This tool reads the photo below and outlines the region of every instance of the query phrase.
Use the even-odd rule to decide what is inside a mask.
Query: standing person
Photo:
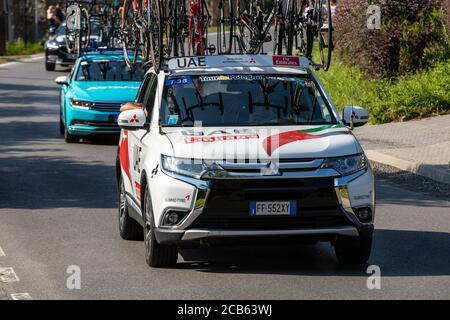
[[[55,24],[56,22],[56,27],[59,27],[65,19],[64,10],[64,3],[65,2],[61,1],[56,5],[56,8],[54,14]]]
[[[330,4],[332,17],[334,17],[336,10],[336,5],[337,7],[336,0],[330,0]]]
[[[46,20],[48,24],[48,28],[50,28],[55,27],[55,23],[54,14],[55,9],[53,5],[50,5],[47,10],[46,15]]]

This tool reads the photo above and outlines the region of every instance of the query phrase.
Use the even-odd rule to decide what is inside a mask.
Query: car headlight
[[[47,43],[47,47],[51,49],[58,49],[59,47],[59,45],[55,42],[50,42],[52,43]]]
[[[207,172],[216,171],[220,172],[224,170],[216,163],[212,161],[202,160],[197,159],[177,158],[164,155],[161,155],[161,163],[163,170],[174,173],[195,178],[199,178]]]
[[[324,163],[322,164],[322,168],[326,168],[333,169],[340,173],[343,176],[351,174],[367,167],[367,161],[364,154],[362,153],[360,154],[351,156],[332,158],[325,159]]]
[[[95,103],[90,101],[80,100],[72,98],[70,99],[71,103],[72,108],[73,107],[87,110],[91,108],[95,105]]]

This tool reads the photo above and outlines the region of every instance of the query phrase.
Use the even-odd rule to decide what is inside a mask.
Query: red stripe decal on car
[[[265,138],[263,142],[263,146],[265,150],[269,156],[277,149],[282,146],[289,143],[302,140],[314,139],[322,137],[318,135],[309,134],[322,131],[329,129],[337,129],[345,127],[339,124],[333,125],[325,125],[308,129],[285,132],[278,134],[273,135]]]
[[[264,139],[263,146],[268,155],[271,156],[274,151],[280,147],[289,143],[297,141],[310,139],[321,138],[318,136],[313,135],[299,131],[288,131],[290,132],[285,132],[278,134],[270,136]]]
[[[131,183],[131,178],[129,161],[128,144],[128,131],[124,130],[122,138],[120,145],[120,150],[119,155],[122,168],[128,177]]]
[[[141,199],[141,187],[140,182],[139,184],[136,180],[135,182],[136,196],[136,197],[139,202]]]

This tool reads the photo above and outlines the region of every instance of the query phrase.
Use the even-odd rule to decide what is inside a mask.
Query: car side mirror
[[[68,86],[69,84],[68,77],[66,76],[60,76],[56,78],[55,81],[58,85],[66,85]]]
[[[346,106],[343,108],[342,115],[342,120],[346,126],[350,127],[352,129],[355,127],[363,126],[367,123],[369,119],[368,112],[367,110],[358,106]]]
[[[118,124],[122,129],[131,130],[135,130],[144,129],[146,126],[146,117],[145,113],[143,109],[139,108],[140,109],[131,109],[123,111],[119,114],[118,120]]]

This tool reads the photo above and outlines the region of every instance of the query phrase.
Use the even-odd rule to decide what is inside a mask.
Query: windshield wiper
[[[184,124],[173,124],[175,125],[167,124],[161,124],[161,127],[192,127],[195,125],[193,124],[186,124],[182,123]]]

